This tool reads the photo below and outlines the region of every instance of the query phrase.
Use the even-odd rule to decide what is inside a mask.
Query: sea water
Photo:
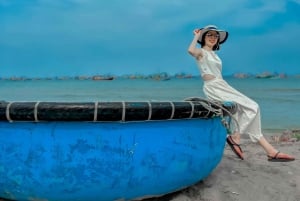
[[[148,79],[131,79],[117,78],[111,81],[105,80],[76,80],[72,79],[66,80],[25,80],[18,81],[4,80],[0,80],[0,100],[11,101],[73,101],[78,102],[101,101],[181,101],[188,97],[199,97],[204,98],[202,87],[203,83],[199,77],[187,79],[171,79],[167,81],[159,81]],[[296,129],[300,128],[300,78],[272,79],[259,79],[255,78],[239,79],[229,77],[224,79],[235,88],[256,101],[261,106],[262,120],[262,126],[263,130],[275,130]]]

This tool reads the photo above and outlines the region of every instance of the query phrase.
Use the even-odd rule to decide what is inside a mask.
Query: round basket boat
[[[167,194],[189,186],[207,177],[219,163],[222,157],[226,138],[226,129],[222,122],[227,115],[234,112],[235,104],[213,104],[205,100],[188,100],[190,101],[168,102],[89,102],[85,103],[71,102],[0,102],[0,198],[15,200],[79,201],[83,200],[96,201],[125,200],[140,199]]]

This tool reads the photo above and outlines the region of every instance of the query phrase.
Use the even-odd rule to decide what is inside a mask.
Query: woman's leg
[[[235,116],[239,124],[239,132],[236,132],[230,136],[232,138],[229,142],[238,153],[237,155],[241,158],[243,158],[243,153],[239,146],[240,142],[240,133],[245,133],[249,134],[250,138],[253,142],[258,142],[263,148],[266,152],[269,158],[273,158],[275,157],[283,160],[290,161],[295,159],[294,157],[287,155],[289,154],[280,153],[264,138],[261,132],[261,128],[260,109],[257,103],[233,88],[229,85],[223,80],[217,80],[210,82],[205,82],[204,88],[204,92],[206,96],[210,99],[220,101],[226,101],[230,100],[236,102],[238,105],[238,110]]]
[[[238,91],[229,85],[223,80],[215,80],[213,81],[205,82],[204,89],[204,93],[208,98],[212,100],[223,101],[234,101],[237,105],[237,111],[233,116],[238,122],[238,129],[239,133],[244,134],[248,134],[253,142],[256,142],[262,137],[261,128],[260,109],[258,104],[254,101],[248,97]],[[237,137],[236,141],[239,141],[239,137]],[[234,135],[233,138],[234,140]]]
[[[231,135],[231,136],[235,143],[240,144],[240,133],[236,132],[232,134]]]
[[[258,141],[258,142],[263,148],[266,151],[268,158],[280,158],[290,160],[294,160],[295,158],[287,154],[278,152],[278,150],[277,150],[263,137],[261,137]]]

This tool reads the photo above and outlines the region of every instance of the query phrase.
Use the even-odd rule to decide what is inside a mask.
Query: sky
[[[117,75],[132,74],[149,74],[166,72],[170,74],[182,73],[199,74],[194,58],[187,53],[187,49],[193,37],[193,30],[211,24],[215,25],[229,32],[229,37],[218,52],[223,62],[223,75],[229,75],[235,73],[260,73],[264,71],[292,74],[300,74],[300,0],[232,0],[220,1],[186,0],[26,0],[0,0],[0,77],[18,76],[33,77],[96,75],[109,74]]]

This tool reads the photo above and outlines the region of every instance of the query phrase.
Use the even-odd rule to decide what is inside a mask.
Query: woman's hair
[[[200,45],[201,43],[201,47],[204,47],[205,45],[205,38],[208,32],[209,31],[205,32],[202,36],[202,39]],[[220,49],[220,45],[219,42],[220,38],[218,38],[217,43],[214,45],[212,49],[215,51],[219,50]]]

